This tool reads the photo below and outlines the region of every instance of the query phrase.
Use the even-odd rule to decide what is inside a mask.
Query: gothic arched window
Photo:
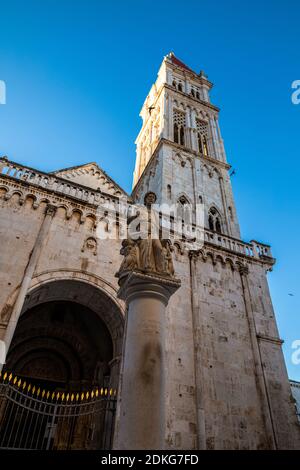
[[[197,136],[198,146],[198,151],[201,153],[206,156],[209,154],[208,149],[208,124],[204,121],[203,121],[196,119]]]
[[[208,214],[208,225],[210,230],[221,234],[222,232],[221,217],[218,211],[215,207],[211,207]]]
[[[178,230],[180,231],[180,227],[182,231],[182,237],[185,238],[189,232],[191,227],[192,221],[192,207],[188,199],[183,195],[178,198],[176,215],[177,217]]]
[[[174,141],[175,143],[179,143],[179,138],[178,127],[177,123],[174,123]]]
[[[198,91],[196,93],[196,97],[199,101],[200,99],[200,95]]]
[[[178,85],[178,91],[182,92],[183,91],[182,86],[182,85],[180,82]]]
[[[175,79],[174,81],[173,79],[172,86],[175,88],[177,88],[176,83]]]
[[[184,133],[184,129],[182,126],[180,129],[180,145],[184,145],[185,144]]]
[[[198,143],[198,149],[200,153],[203,153],[203,149],[201,135],[198,131],[197,135]]]
[[[174,138],[174,142],[179,144],[181,145],[185,145],[185,113],[181,111],[174,110],[173,117],[174,126],[173,124]]]
[[[203,154],[207,156],[208,155],[208,151],[207,138],[204,134],[202,137],[203,143]]]

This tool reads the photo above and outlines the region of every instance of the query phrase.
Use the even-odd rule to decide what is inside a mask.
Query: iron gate
[[[0,449],[28,449],[51,450],[80,450],[111,449],[113,436],[116,405],[116,390],[104,388],[75,393],[69,392],[51,392],[42,389],[6,372],[0,376]]]

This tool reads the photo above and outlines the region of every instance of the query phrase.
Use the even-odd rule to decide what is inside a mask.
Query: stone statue
[[[120,252],[124,257],[119,272],[131,271],[137,268],[138,268],[138,248],[136,244],[133,240],[129,239],[126,239],[122,241],[122,247],[120,251]]]
[[[120,278],[128,271],[139,270],[144,272],[155,273],[166,276],[174,277],[174,268],[172,259],[171,246],[170,240],[162,239],[159,238],[159,225],[156,217],[151,214],[151,206],[155,201],[155,194],[149,193],[145,198],[145,203],[146,207],[142,208],[135,215],[128,218],[127,224],[137,219],[139,230],[130,234],[130,238],[123,240],[122,247],[120,252],[124,257],[122,264],[116,276]]]
[[[174,276],[175,273],[174,268],[172,256],[172,253],[173,249],[171,245],[171,241],[167,239],[163,239],[161,242],[162,244],[164,257],[165,265],[165,270],[170,276]]]

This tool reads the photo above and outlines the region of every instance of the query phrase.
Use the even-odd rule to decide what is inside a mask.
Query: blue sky
[[[274,255],[278,260],[273,272],[269,274],[269,281],[281,337],[285,340],[284,351],[290,377],[300,380],[300,366],[291,363],[291,342],[300,338],[299,241],[299,179],[300,107],[291,103],[291,83],[300,78],[299,1],[253,1],[208,0],[184,2],[175,0],[127,1],[74,0],[10,1],[1,4],[0,53],[0,80],[5,80],[7,88],[7,105],[0,105],[0,153],[16,161],[47,171],[96,160],[121,186],[130,192],[135,156],[134,141],[140,127],[139,111],[164,55],[171,51],[196,71],[204,70],[215,85],[211,95],[213,103],[221,107],[221,128],[229,161],[236,170],[233,185],[243,239],[271,243]]]

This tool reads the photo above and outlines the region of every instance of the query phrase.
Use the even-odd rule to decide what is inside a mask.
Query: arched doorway
[[[47,405],[21,395],[19,391],[9,390],[10,394],[14,393],[14,399],[6,400],[6,411],[0,410],[1,428],[0,447],[28,448],[28,444],[24,436],[35,433],[30,443],[29,448],[82,449],[96,449],[111,447],[115,408],[114,397],[101,396],[102,390],[112,390],[118,385],[119,359],[121,354],[123,330],[123,317],[118,305],[109,295],[102,290],[86,282],[63,279],[44,283],[32,289],[27,296],[7,357],[6,369],[13,372],[22,383],[30,384],[38,390],[50,392]],[[55,399],[59,397],[73,397],[74,402],[62,403]],[[16,434],[17,427],[19,438],[14,440],[14,446],[6,435]],[[90,397],[92,392],[100,390],[100,395]],[[38,410],[43,410],[43,416]]]

